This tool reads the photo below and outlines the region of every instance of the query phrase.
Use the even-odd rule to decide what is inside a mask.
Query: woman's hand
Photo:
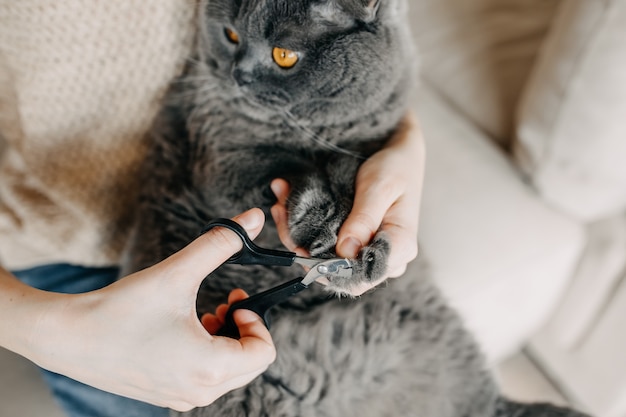
[[[398,277],[404,273],[408,263],[417,256],[417,235],[424,168],[425,152],[423,138],[415,116],[411,112],[405,118],[394,135],[383,149],[370,157],[359,169],[356,180],[356,193],[352,210],[338,233],[337,254],[342,257],[355,258],[362,247],[366,245],[379,230],[387,232],[391,243],[387,277]],[[272,182],[272,188],[277,198],[277,202],[272,211],[283,245],[301,255],[306,256],[306,251],[296,246],[290,238],[287,221],[286,200],[290,191],[288,183],[280,178]],[[354,295],[359,295],[372,287],[360,287]]]
[[[231,305],[248,297],[247,293],[241,289],[235,289],[229,294],[228,303],[219,305],[214,314],[207,313],[203,315],[201,321],[206,330],[211,334],[217,333],[225,323],[226,316]]]
[[[261,319],[251,311],[239,310],[234,316],[241,335],[239,340],[212,336],[198,319],[195,308],[197,291],[203,279],[241,248],[241,241],[234,233],[223,228],[216,228],[201,236],[182,250],[156,265],[131,275],[101,290],[79,295],[52,294],[30,289],[30,320],[23,320],[28,328],[27,346],[9,346],[45,368],[104,390],[150,403],[183,411],[209,404],[229,391],[247,384],[266,369],[275,358],[275,349],[269,333]],[[263,224],[263,213],[256,208],[235,218],[253,238],[259,234]],[[16,311],[25,309],[28,298],[22,300]],[[237,292],[232,300],[246,296]],[[210,317],[202,321],[210,328]]]

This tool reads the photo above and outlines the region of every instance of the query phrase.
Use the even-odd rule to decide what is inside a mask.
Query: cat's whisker
[[[180,84],[190,84],[201,83],[205,82],[208,83],[212,81],[212,80],[209,76],[203,77],[198,76],[196,77],[190,77],[188,76],[177,80],[175,80],[175,83]]]
[[[200,66],[204,64],[204,62],[203,62],[196,57],[194,56],[190,56],[192,57],[187,57],[186,62],[193,65],[198,66]]]
[[[201,87],[194,89],[187,89],[183,91],[173,94],[173,96],[179,99],[189,99],[195,97],[201,97],[206,95],[217,89],[217,86],[209,84],[210,83],[206,83],[201,85]],[[190,83],[193,81],[186,81]]]
[[[286,109],[284,113],[288,120],[288,121],[292,122],[291,126],[295,127],[303,133],[310,139],[314,142],[323,147],[332,151],[343,154],[351,156],[358,159],[366,159],[359,154],[343,148],[337,145],[330,142],[326,141],[321,138],[314,132],[306,126],[302,126],[296,117],[292,113],[287,110]]]

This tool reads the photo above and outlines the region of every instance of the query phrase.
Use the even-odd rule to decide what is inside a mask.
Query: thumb
[[[382,191],[379,183],[375,183],[368,187],[357,187],[356,193],[352,209],[349,215],[341,227],[338,235],[337,252],[339,256],[353,258],[357,256],[360,249],[369,243],[381,226],[384,217],[389,207],[385,202],[395,200],[395,194],[381,199],[381,194],[387,194],[391,192],[389,187]]]
[[[196,239],[180,251],[169,257],[166,261],[166,267],[172,269],[172,274],[187,276],[195,284],[199,284],[209,274],[242,248],[241,239],[232,231],[226,228],[216,227]],[[238,223],[245,229],[252,240],[260,233],[264,223],[264,214],[259,208],[246,211],[232,219]]]

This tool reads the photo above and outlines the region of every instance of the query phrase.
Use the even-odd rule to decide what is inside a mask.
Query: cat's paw
[[[361,294],[365,290],[379,284],[384,278],[386,274],[389,253],[391,248],[389,240],[384,232],[378,232],[370,244],[362,248],[356,259],[352,260],[353,268],[352,276],[347,278],[337,277],[329,279],[328,289],[337,293],[347,295]]]
[[[326,188],[321,180],[314,178],[310,178],[305,186],[295,190],[289,197],[287,201],[288,217],[288,224],[292,241],[298,246],[307,250],[312,257],[323,258],[331,258],[336,257],[336,247],[338,232],[343,222],[347,217],[352,204],[349,193],[339,196],[333,196],[332,192]],[[356,259],[352,260],[353,266],[351,277],[334,277],[329,280],[328,290],[339,294],[352,295],[360,294],[366,290],[380,283],[386,275],[390,245],[389,239],[384,232],[378,232],[370,243],[361,249]]]
[[[289,227],[291,238],[295,244],[309,251],[312,256],[326,258],[334,257],[334,250],[340,225],[348,213],[343,213],[340,207],[328,192],[318,187],[308,187],[290,197],[288,202],[289,218]]]

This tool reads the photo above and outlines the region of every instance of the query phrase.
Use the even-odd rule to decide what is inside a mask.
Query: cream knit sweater
[[[189,51],[192,40],[195,0],[65,0],[56,2],[36,0],[0,0],[0,262],[5,268],[18,269],[46,263],[63,262],[92,266],[112,265],[117,262],[129,229],[131,208],[137,192],[137,166],[143,155],[143,138],[168,84],[181,68]]]

